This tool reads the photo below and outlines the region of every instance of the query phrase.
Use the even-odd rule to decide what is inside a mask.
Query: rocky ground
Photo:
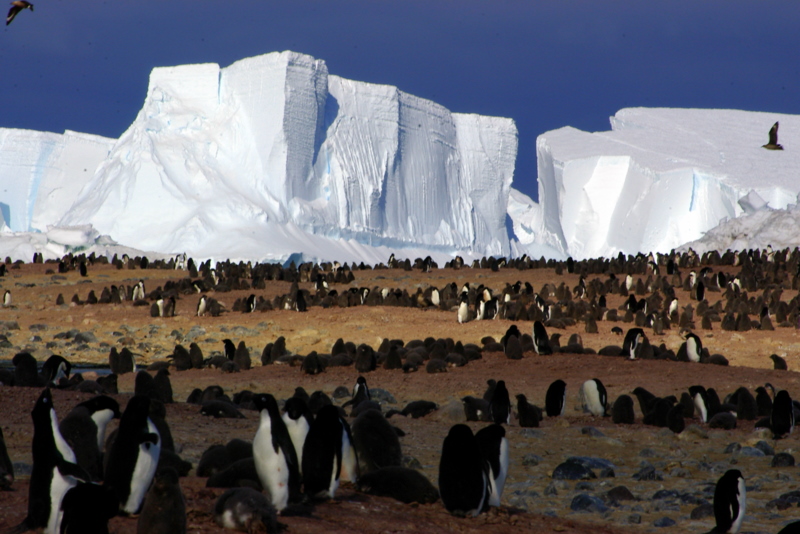
[[[729,468],[739,468],[747,479],[748,501],[744,532],[776,532],[786,523],[799,518],[800,475],[795,467],[771,467],[775,452],[797,453],[797,434],[777,442],[751,422],[740,421],[736,430],[715,430],[692,420],[682,434],[642,424],[637,404],[637,424],[626,426],[582,413],[578,405],[578,388],[585,380],[597,377],[605,383],[611,401],[640,385],[659,396],[678,395],[694,383],[715,388],[722,396],[743,385],[752,390],[768,382],[799,397],[797,353],[800,341],[794,328],[777,328],[773,331],[726,332],[715,322],[713,331],[696,330],[712,353],[721,353],[732,363],[729,367],[662,361],[634,361],[588,354],[525,355],[524,360],[510,361],[500,352],[484,352],[482,359],[440,374],[379,370],[366,374],[370,387],[387,390],[396,400],[384,404],[384,411],[421,399],[435,401],[441,409],[421,419],[393,416],[390,421],[407,434],[400,439],[405,454],[419,461],[423,473],[436,485],[441,444],[451,425],[465,418],[459,399],[467,395],[482,396],[488,378],[504,379],[512,396],[523,392],[530,401],[543,407],[546,388],[559,377],[568,383],[568,406],[564,418],[545,418],[539,429],[523,429],[514,420],[508,429],[511,452],[510,471],[501,507],[472,520],[451,517],[440,504],[406,505],[384,498],[363,495],[345,484],[335,501],[317,506],[310,517],[283,517],[291,532],[423,532],[491,532],[495,531],[630,532],[666,527],[672,532],[703,532],[714,527],[713,517],[702,513],[712,501],[714,483]],[[337,385],[351,387],[359,373],[352,367],[330,368],[315,377],[302,374],[299,367],[284,365],[259,366],[260,349],[284,335],[289,350],[296,354],[327,353],[337,338],[378,347],[383,338],[404,340],[446,337],[477,345],[485,335],[499,339],[513,322],[504,320],[457,323],[455,312],[392,307],[311,308],[305,313],[281,310],[250,314],[230,312],[218,317],[194,317],[198,296],[185,296],[178,301],[176,318],[150,318],[149,309],[130,305],[55,305],[59,292],[68,303],[74,293],[84,300],[92,288],[98,295],[104,286],[145,280],[148,290],[186,273],[164,270],[117,270],[108,266],[92,266],[86,279],[74,271],[60,276],[48,271],[56,266],[44,264],[11,269],[0,283],[13,294],[13,307],[0,309],[6,337],[0,359],[8,360],[24,349],[41,361],[53,353],[84,364],[106,364],[110,347],[129,346],[142,365],[167,359],[176,343],[197,342],[207,356],[222,349],[222,339],[247,342],[254,360],[253,370],[228,375],[214,369],[171,371],[175,401],[184,401],[193,388],[218,384],[231,394],[244,389],[271,392],[278,398],[288,398],[297,386],[332,394]],[[482,283],[498,291],[516,280],[529,281],[538,291],[545,282],[575,286],[578,275],[556,275],[553,269],[529,270],[438,269],[431,273],[395,270],[355,271],[355,286],[401,288],[413,293],[418,286],[472,283]],[[27,495],[26,465],[30,464],[31,414],[39,389],[1,387],[0,422],[12,461],[20,468],[14,491],[0,493],[0,531],[19,523],[25,515]],[[257,427],[257,413],[244,410],[245,419],[210,419],[199,414],[199,406],[178,402],[167,406],[167,418],[180,456],[196,465],[206,447],[235,438],[252,440]],[[180,481],[187,500],[190,532],[218,532],[210,514],[220,490],[205,488],[205,480],[191,474]],[[582,323],[560,330],[563,339],[580,332],[585,347],[596,349],[623,342],[610,330],[614,325],[626,330],[631,324],[600,321],[598,334],[586,334]],[[554,468],[571,457],[583,457],[596,478],[574,481],[553,479]],[[254,293],[270,298],[289,291],[287,282],[270,282],[265,290],[218,293],[213,296],[231,307],[235,299]],[[53,400],[61,416],[90,395],[56,390]],[[646,329],[651,342],[676,350],[682,341],[675,326],[660,337]],[[133,374],[120,376],[118,401],[124,406],[133,391]],[[111,523],[113,532],[135,532],[135,518],[116,518]],[[790,371],[775,371],[768,356],[774,353],[786,357]],[[623,297],[609,295],[609,308],[621,305]],[[516,322],[522,332],[531,332],[530,321]],[[706,299],[713,304],[722,294],[709,292]],[[686,292],[677,291],[682,304],[690,302]],[[784,291],[783,300],[793,299],[797,292]],[[91,333],[75,340],[75,333]],[[469,423],[476,430],[484,424]]]

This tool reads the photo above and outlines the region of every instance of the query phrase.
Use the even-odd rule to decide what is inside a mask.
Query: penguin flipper
[[[91,482],[91,478],[87,472],[83,468],[78,465],[64,460],[62,460],[57,463],[57,468],[60,474],[65,477],[70,477],[82,482],[87,483]]]

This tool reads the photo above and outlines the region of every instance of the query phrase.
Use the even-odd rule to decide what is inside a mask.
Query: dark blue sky
[[[486,0],[420,1],[357,0],[272,2],[265,1],[135,0],[35,0],[35,12],[24,11],[0,33],[0,126],[61,132],[66,129],[118,137],[133,120],[145,97],[149,72],[155,66],[210,62],[226,66],[239,59],[272,51],[295,50],[326,60],[330,73],[367,82],[397,85],[403,91],[434,100],[454,111],[511,117],[518,123],[520,145],[514,186],[536,197],[536,136],[546,131],[567,125],[590,131],[609,129],[608,117],[621,108],[633,106],[730,108],[800,114],[800,9],[796,1],[565,1],[550,2]]]

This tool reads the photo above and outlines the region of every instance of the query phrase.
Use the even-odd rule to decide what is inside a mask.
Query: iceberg
[[[72,226],[88,224],[130,247],[161,252],[184,252],[199,257],[282,261],[296,253],[311,258],[351,260],[365,248],[373,247],[449,257],[459,253],[475,256],[511,254],[505,219],[517,151],[517,129],[512,119],[453,113],[436,103],[406,93],[395,87],[348,80],[329,74],[325,62],[297,52],[280,52],[244,59],[222,69],[216,64],[187,65],[153,69],[145,101],[136,119],[93,168],[79,193],[60,206],[60,218],[44,216],[10,225],[13,230],[41,230],[45,224]]]
[[[550,247],[562,255],[578,259],[642,252],[666,252],[685,243],[696,241],[720,223],[763,208],[782,209],[795,202],[800,189],[800,116],[732,110],[631,108],[621,110],[611,117],[611,131],[590,133],[567,127],[543,133],[537,140],[539,204],[519,195],[510,197],[509,212],[516,234],[512,246],[519,253]],[[769,129],[776,121],[780,121],[779,138],[785,150],[772,152],[761,147],[767,142]]]

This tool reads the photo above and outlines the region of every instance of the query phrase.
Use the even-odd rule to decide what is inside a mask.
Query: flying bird
[[[783,150],[782,145],[778,144],[778,132],[779,122],[776,122],[772,127],[769,132],[769,142],[761,147],[771,150]]]
[[[34,5],[29,2],[25,0],[15,0],[10,3],[11,7],[8,13],[6,21],[6,25],[9,25],[20,11],[24,9],[29,9],[33,12]]]

